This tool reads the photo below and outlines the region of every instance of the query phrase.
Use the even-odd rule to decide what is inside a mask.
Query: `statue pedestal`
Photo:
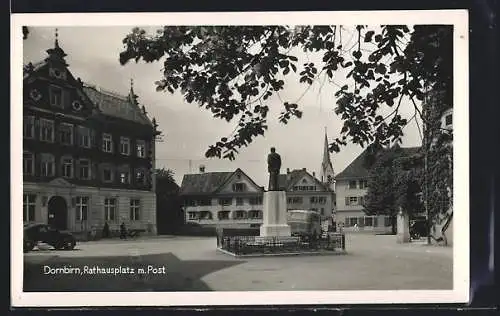
[[[275,236],[291,236],[291,231],[290,227],[287,223],[287,210],[286,191],[269,191],[264,193],[263,204],[263,223],[260,228],[260,236],[264,237]]]
[[[404,212],[400,212],[397,216],[397,242],[400,243],[406,243],[410,242],[410,234],[409,219],[408,215],[403,213]]]

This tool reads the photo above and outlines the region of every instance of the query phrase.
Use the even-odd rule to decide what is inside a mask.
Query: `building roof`
[[[369,176],[369,170],[366,166],[365,160],[368,154],[368,149],[365,149],[362,153],[355,158],[346,168],[335,177],[336,180],[347,179],[365,178]],[[419,151],[420,147],[401,147],[404,156],[409,156],[415,154]]]
[[[215,192],[234,172],[205,172],[207,173],[191,174],[185,174],[182,181],[180,191],[180,195],[193,194],[210,194]]]
[[[142,111],[136,103],[131,100],[130,96],[125,96],[109,91],[103,89],[93,85],[86,83],[83,87],[84,92],[90,99],[100,110],[105,115],[106,115],[132,121],[147,125],[152,125],[152,123],[146,115]]]
[[[82,89],[92,103],[94,103],[103,115],[124,119],[146,125],[153,126],[153,123],[141,109],[136,100],[137,97],[134,93],[132,87],[128,96],[121,95],[116,93],[99,88],[91,84],[84,84]],[[30,75],[48,66],[50,62],[55,62],[67,68],[67,65],[64,58],[66,54],[59,45],[56,32],[55,46],[47,50],[48,57],[43,60],[36,63],[29,63],[23,66],[23,80],[28,79]],[[67,69],[70,74],[71,72]]]
[[[317,184],[322,190],[326,191],[329,189],[324,185],[317,179],[307,172],[307,170],[301,169],[294,169],[296,170],[291,170],[289,174],[280,174],[278,180],[280,189],[284,190],[288,190],[300,179],[304,176],[307,175],[313,178],[317,183]]]

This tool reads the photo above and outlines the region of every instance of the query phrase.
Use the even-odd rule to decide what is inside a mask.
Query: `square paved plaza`
[[[111,240],[79,243],[74,251],[36,250],[24,255],[24,291],[233,291],[266,290],[445,290],[453,289],[453,259],[451,247],[426,246],[424,242],[397,245],[395,236],[379,236],[353,233],[346,236],[347,254],[332,256],[308,256],[236,258],[216,251],[216,239],[211,237],[193,237],[163,236],[130,240]]]

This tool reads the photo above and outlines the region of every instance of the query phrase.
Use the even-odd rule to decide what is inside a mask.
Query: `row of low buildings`
[[[153,234],[156,232],[155,159],[155,138],[159,133],[155,121],[149,118],[144,107],[140,107],[132,87],[127,97],[86,84],[72,75],[65,60],[66,54],[60,46],[56,38],[54,47],[47,50],[47,58],[39,62],[25,65],[23,70],[23,223],[40,222],[48,223],[59,229],[76,232],[101,229],[107,222],[111,230],[117,229],[123,221],[130,228],[146,230]]]

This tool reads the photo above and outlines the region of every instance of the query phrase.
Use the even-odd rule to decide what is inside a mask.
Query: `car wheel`
[[[66,240],[64,244],[64,249],[67,250],[73,250],[76,244],[77,243],[73,240]]]
[[[33,250],[35,244],[33,243],[35,242],[29,241],[24,241],[24,245],[23,250],[24,253],[27,253]]]

